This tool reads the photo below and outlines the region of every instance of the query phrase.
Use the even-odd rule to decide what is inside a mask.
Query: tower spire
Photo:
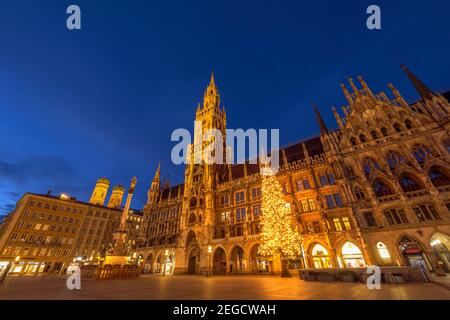
[[[424,99],[429,99],[431,100],[433,96],[433,92],[420,80],[404,65],[402,63],[401,67],[402,69],[406,74],[414,86],[417,91],[421,96]]]
[[[211,72],[210,86],[215,86],[214,72]]]
[[[316,114],[316,116],[320,129],[321,135],[328,134],[328,128],[327,128],[325,123],[318,109],[316,104],[314,103],[313,102],[313,107]]]
[[[153,181],[159,181],[160,179],[160,169],[161,165],[159,161],[157,169],[155,173],[155,175]]]

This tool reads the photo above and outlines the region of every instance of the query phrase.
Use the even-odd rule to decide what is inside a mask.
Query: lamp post
[[[206,275],[206,277],[209,277],[210,276],[211,268],[210,258],[212,251],[212,246],[210,245],[208,245],[208,267]]]
[[[166,269],[167,259],[169,254],[169,250],[167,249],[166,248],[165,253],[164,265],[163,270],[163,275],[164,277],[166,273]]]

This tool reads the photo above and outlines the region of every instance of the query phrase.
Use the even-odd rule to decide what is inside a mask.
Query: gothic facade
[[[381,266],[410,265],[431,271],[450,271],[450,139],[450,107],[448,93],[443,95],[433,92],[407,69],[402,67],[421,97],[417,103],[408,104],[394,86],[389,84],[393,99],[382,93],[374,94],[362,78],[358,77],[359,87],[349,78],[350,90],[342,83],[342,89],[348,103],[340,113],[332,107],[339,129],[329,130],[315,106],[321,136],[294,144],[280,150],[280,169],[277,175],[282,186],[286,201],[295,213],[302,239],[299,245],[303,253],[299,260],[290,262],[290,268],[331,268],[360,267],[373,264]],[[185,182],[171,187],[168,181],[161,183],[159,166],[149,189],[137,256],[146,273],[271,273],[280,271],[280,261],[275,257],[268,259],[259,256],[261,208],[261,178],[258,165],[246,163],[237,165],[197,164],[192,161],[185,167]],[[218,90],[213,76],[204,94],[203,104],[198,106],[195,119],[201,122],[203,130],[216,129],[226,135],[226,113],[221,104]],[[197,151],[191,145],[190,156],[194,158]]]

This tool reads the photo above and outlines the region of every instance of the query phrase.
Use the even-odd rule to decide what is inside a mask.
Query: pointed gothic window
[[[373,187],[375,193],[377,197],[381,197],[389,195],[391,195],[394,193],[391,188],[390,188],[383,182],[379,180],[375,180]]]
[[[400,175],[399,180],[401,186],[404,192],[408,192],[420,190],[424,189],[422,185],[413,177],[410,174],[404,173]]]
[[[382,127],[381,130],[382,135],[386,137],[387,135],[388,137],[388,130],[384,127]]]
[[[450,185],[450,180],[444,172],[444,170],[436,166],[434,166],[430,168],[429,173],[429,177],[431,181],[435,187],[440,187]]]
[[[360,134],[359,137],[359,139],[361,143],[365,143],[367,140],[365,135],[364,134]]]
[[[363,164],[363,170],[368,178],[369,175],[370,177],[371,172],[375,169],[381,170],[381,168],[378,163],[374,160],[370,158],[366,158]]]
[[[432,153],[431,149],[423,145],[417,145],[415,146],[414,147],[412,153],[416,159],[419,164],[423,164],[425,161],[427,156],[431,156],[432,154]]]
[[[374,130],[372,130],[371,133],[372,138],[374,139],[378,139],[379,137],[378,136],[378,132]]]
[[[397,132],[401,132],[402,131],[400,125],[397,123],[396,122],[393,126],[395,131]]]
[[[398,153],[394,151],[390,151],[387,155],[387,161],[389,166],[392,172],[400,163],[406,163],[406,161],[404,157]]]

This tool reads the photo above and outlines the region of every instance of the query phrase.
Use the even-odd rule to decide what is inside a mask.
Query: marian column
[[[137,177],[133,177],[129,188],[125,206],[123,210],[119,227],[113,235],[113,241],[111,250],[106,257],[104,264],[109,264],[113,265],[116,264],[125,265],[127,262],[127,254],[129,254],[127,246],[127,228],[126,224],[131,203],[137,181]]]

